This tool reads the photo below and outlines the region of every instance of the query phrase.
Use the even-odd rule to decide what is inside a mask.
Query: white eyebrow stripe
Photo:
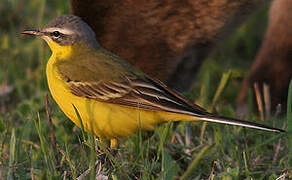
[[[75,32],[69,29],[63,28],[52,27],[50,28],[43,29],[47,32],[50,32],[59,31],[60,33],[69,35],[74,33]]]

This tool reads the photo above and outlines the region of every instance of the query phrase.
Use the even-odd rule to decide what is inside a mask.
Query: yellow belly
[[[128,136],[135,133],[140,128],[144,130],[153,130],[156,125],[165,122],[170,121],[189,120],[194,118],[186,115],[179,115],[174,113],[162,112],[146,110],[124,106],[117,105],[109,103],[100,102],[96,100],[77,96],[71,93],[65,83],[58,74],[53,65],[49,60],[47,67],[47,77],[50,91],[54,99],[61,109],[66,115],[70,119],[78,126],[80,127],[80,122],[76,113],[74,109],[73,104],[77,109],[79,113],[85,130],[91,132],[100,137],[110,139]]]

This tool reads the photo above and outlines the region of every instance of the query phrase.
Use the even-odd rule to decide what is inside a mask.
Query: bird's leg
[[[116,149],[117,147],[117,139],[113,138],[115,139],[111,139],[110,142],[110,148],[112,149]]]

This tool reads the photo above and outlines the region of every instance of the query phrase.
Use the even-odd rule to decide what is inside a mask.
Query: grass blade
[[[211,83],[210,80],[210,73],[211,72],[207,71],[203,79],[203,81],[200,92],[199,104],[203,107],[206,107],[207,105],[207,103],[209,98],[210,92],[209,94],[210,90]],[[204,136],[206,128],[207,122],[203,122],[201,127],[200,134],[200,144],[203,144]]]
[[[95,161],[96,157],[95,146],[95,137],[93,133],[94,132],[92,128],[91,131],[91,132],[87,134],[87,141],[85,138],[85,132],[83,123],[82,119],[78,110],[75,106],[76,105],[72,104],[73,107],[80,123],[81,132],[82,134],[83,142],[87,142],[88,145],[90,149],[89,165],[90,175],[90,179],[95,179],[96,174],[95,173]],[[93,126],[94,125],[91,125],[91,129]],[[92,122],[91,120],[90,122]]]
[[[188,179],[188,178],[192,173],[192,172],[196,167],[199,162],[208,151],[209,153],[209,149],[210,150],[212,146],[208,145],[206,146],[197,154],[195,158],[191,163],[189,167],[187,169],[185,173],[181,176],[180,180],[184,180]]]
[[[223,73],[223,74],[218,87],[212,101],[211,107],[208,110],[212,112],[214,107],[216,103],[223,91],[226,86],[227,85],[232,74],[232,72],[230,69],[227,73]],[[203,142],[204,132],[205,134],[207,122],[203,122],[202,124],[200,138],[200,144],[204,143]]]
[[[45,136],[42,129],[41,123],[41,119],[39,114],[38,112],[38,116],[37,120],[34,120],[35,125],[37,132],[39,136],[41,147],[41,148],[45,162],[49,171],[49,172],[48,176],[52,178],[52,177],[56,176],[57,173],[55,164],[54,159],[54,158],[50,152],[49,153],[50,147],[49,148],[48,144],[45,139]]]
[[[291,166],[292,162],[292,78],[289,85],[288,97],[287,108],[287,127],[288,125],[287,129],[289,134],[288,133],[289,149],[290,153],[288,154],[290,154],[289,159],[289,163]]]
[[[15,161],[15,149],[16,143],[15,130],[13,127],[11,134],[10,142],[9,159],[9,167],[10,167],[8,171],[8,178],[6,179],[11,180],[15,179],[13,177],[13,168],[14,170],[13,166]]]
[[[230,69],[227,73],[223,73],[223,74],[218,87],[214,96],[213,101],[212,99],[212,104],[210,110],[212,111],[215,105],[218,100],[224,89],[227,85],[232,74],[232,72]]]
[[[76,105],[72,104],[73,107],[77,116],[80,123],[81,132],[82,134],[82,138],[83,140],[81,141],[85,142],[86,141],[85,134],[84,126],[80,115],[78,109],[74,106]]]

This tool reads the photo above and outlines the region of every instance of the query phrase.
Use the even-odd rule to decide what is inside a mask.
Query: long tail
[[[278,132],[285,132],[285,130],[271,127],[257,123],[249,121],[240,120],[238,119],[225,117],[213,115],[206,115],[197,117],[198,119],[202,121],[212,122],[226,124],[239,126],[251,128],[263,130],[267,131]]]

